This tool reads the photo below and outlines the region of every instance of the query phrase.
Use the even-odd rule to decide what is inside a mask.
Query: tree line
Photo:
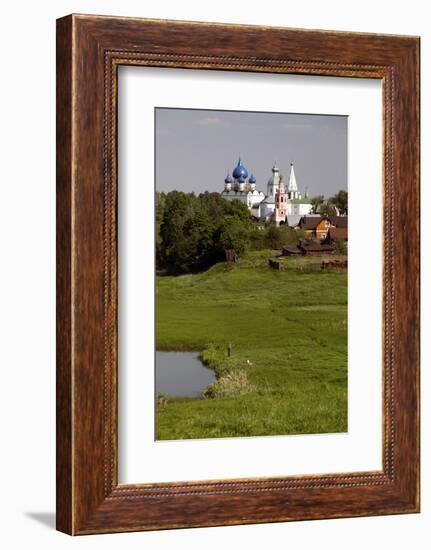
[[[312,198],[311,201],[314,213],[319,213],[323,216],[332,216],[336,215],[336,211],[335,207],[337,208],[341,215],[348,215],[348,195],[347,191],[341,190],[333,196],[325,200],[325,197],[323,195],[319,195]]]
[[[249,249],[279,248],[284,245],[297,243],[302,234],[286,226],[278,226],[269,223],[264,227],[260,227],[251,219],[249,210],[245,204],[239,201],[226,201],[217,193],[206,192],[198,195],[176,191],[165,193],[156,192],[156,267],[158,271],[170,274],[180,274],[204,271],[216,263],[225,259],[225,251],[232,248],[239,256]]]

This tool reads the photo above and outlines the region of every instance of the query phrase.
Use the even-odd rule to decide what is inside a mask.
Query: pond
[[[215,381],[215,374],[213,370],[204,366],[198,357],[199,352],[160,351],[156,351],[156,395],[162,393],[170,396],[183,397],[198,397],[206,389],[208,385]]]

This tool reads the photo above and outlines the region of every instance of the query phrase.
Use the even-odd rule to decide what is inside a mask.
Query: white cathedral
[[[283,177],[276,163],[272,169],[272,175],[268,181],[266,194],[256,188],[256,177],[252,174],[248,178],[248,172],[240,157],[238,163],[232,172],[232,176],[228,173],[225,179],[225,186],[220,196],[228,200],[238,200],[246,204],[250,211],[252,217],[261,221],[268,221],[273,220],[278,224],[296,225],[300,217],[310,214],[312,209],[312,205],[306,191],[304,199],[298,189],[293,163],[290,164],[290,171],[288,184],[286,189]]]

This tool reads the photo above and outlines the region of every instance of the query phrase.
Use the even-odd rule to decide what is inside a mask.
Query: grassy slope
[[[254,393],[234,398],[204,399],[175,399],[157,410],[157,439],[166,439],[244,436],[334,432],[347,431],[347,274],[307,270],[307,265],[321,262],[318,258],[285,258],[285,271],[269,270],[265,263],[269,253],[254,252],[235,265],[219,264],[202,274],[176,277],[157,277],[157,349],[204,349],[210,342],[225,347],[231,342],[235,359],[248,360],[253,364],[247,368],[250,381],[257,388]]]

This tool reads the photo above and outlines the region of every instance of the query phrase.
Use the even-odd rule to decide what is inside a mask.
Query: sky
[[[347,190],[347,116],[206,110],[155,108],[156,155],[156,190],[165,192],[176,190],[199,193],[204,191],[222,192],[227,171],[231,174],[240,156],[249,173],[257,176],[256,188],[266,193],[266,184],[272,174],[271,169],[276,162],[287,183],[289,175],[290,163],[294,163],[297,184],[303,196],[306,187],[310,197],[317,195],[331,196],[341,189]]]

